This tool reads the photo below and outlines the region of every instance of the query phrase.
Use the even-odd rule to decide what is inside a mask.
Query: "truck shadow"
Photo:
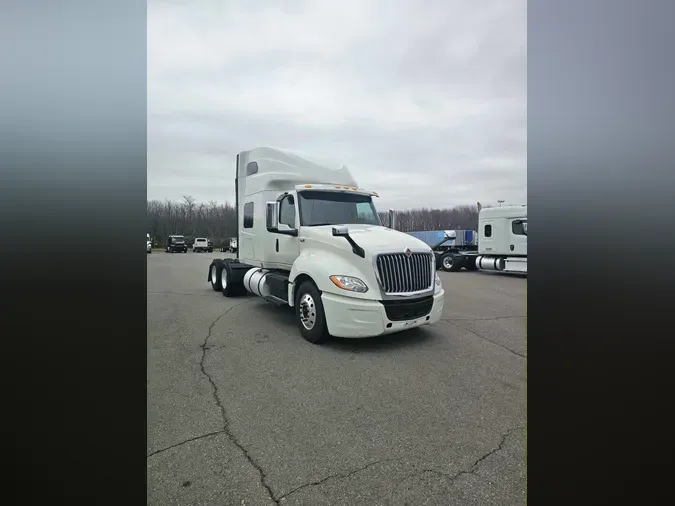
[[[433,341],[435,338],[434,334],[424,327],[417,328],[386,335],[366,338],[342,338],[334,337],[324,344],[325,347],[338,351],[357,353],[377,352],[391,350],[398,350],[417,347],[423,344]]]
[[[321,346],[338,351],[354,353],[374,352],[415,347],[421,344],[430,342],[436,338],[430,328],[419,327],[387,335],[364,338],[347,338],[333,337]],[[294,309],[288,306],[276,306],[261,300],[258,309],[268,321],[291,335],[297,335],[298,339],[302,340],[296,325]]]

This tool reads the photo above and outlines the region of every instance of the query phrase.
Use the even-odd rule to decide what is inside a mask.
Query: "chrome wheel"
[[[211,267],[211,281],[214,286],[217,286],[217,270],[215,266],[213,264]]]
[[[453,267],[454,261],[452,257],[453,256],[447,256],[443,258],[443,265],[444,269],[449,269]]]
[[[221,284],[223,292],[224,293],[226,292],[227,282],[227,273],[225,268],[223,268],[221,272]]]
[[[301,322],[304,328],[308,330],[312,330],[316,323],[316,310],[315,303],[311,295],[306,293],[300,298],[300,305],[299,309],[300,317]]]

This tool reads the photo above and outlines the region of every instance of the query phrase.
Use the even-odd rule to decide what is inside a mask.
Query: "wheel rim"
[[[308,330],[312,330],[316,323],[316,309],[314,300],[310,294],[306,293],[301,297],[299,309],[300,317],[301,322],[304,328]]]
[[[227,286],[227,276],[226,269],[223,268],[221,272],[221,285],[223,289],[224,290],[225,290]]]
[[[452,257],[445,257],[443,260],[443,265],[444,267],[449,269],[450,268],[453,266],[453,261]]]
[[[211,281],[214,286],[217,286],[217,274],[215,266],[212,266],[211,269]]]

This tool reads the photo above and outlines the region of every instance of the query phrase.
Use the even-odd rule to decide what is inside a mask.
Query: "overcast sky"
[[[498,198],[514,204],[526,203],[527,184],[526,171],[526,0],[148,0],[148,199],[177,200],[188,194],[201,201],[234,202],[234,161],[237,152],[259,146],[272,146],[300,150],[316,156],[345,162],[361,186],[379,192],[378,210],[494,203]]]

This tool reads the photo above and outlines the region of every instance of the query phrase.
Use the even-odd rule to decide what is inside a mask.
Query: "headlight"
[[[358,278],[349,276],[338,275],[330,276],[330,280],[338,287],[345,290],[361,293],[365,293],[368,289],[366,285],[363,281]]]

